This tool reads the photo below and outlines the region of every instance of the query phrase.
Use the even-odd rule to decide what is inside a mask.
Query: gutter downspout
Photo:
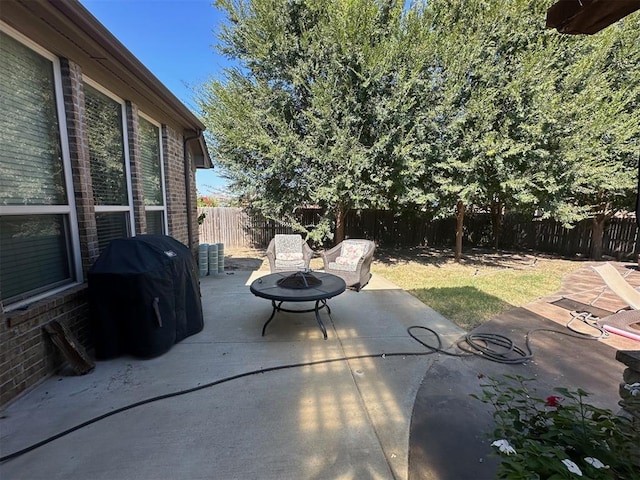
[[[187,215],[188,219],[187,224],[187,229],[189,248],[193,253],[193,244],[194,240],[193,229],[191,214],[192,208],[190,166],[191,168],[191,162],[189,158],[187,145],[189,141],[199,138],[203,132],[200,129],[196,130],[196,135],[190,137],[186,137],[183,142],[184,169],[185,181],[186,199]]]

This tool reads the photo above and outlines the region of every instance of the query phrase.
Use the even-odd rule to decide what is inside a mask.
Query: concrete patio
[[[205,321],[204,331],[175,345],[167,354],[147,361],[126,357],[98,362],[94,371],[82,377],[65,372],[49,379],[3,410],[0,424],[2,457],[119,408],[155,397],[204,386],[236,375],[240,378],[135,407],[93,423],[0,465],[0,477],[10,479],[431,479],[492,478],[496,463],[487,457],[490,416],[483,404],[469,399],[469,392],[478,392],[477,372],[534,374],[547,384],[565,378],[564,386],[578,385],[590,391],[597,389],[595,402],[614,409],[623,366],[612,360],[616,349],[635,344],[611,345],[598,341],[585,348],[582,340],[552,338],[535,343],[540,359],[525,366],[508,366],[474,358],[458,358],[437,354],[411,355],[428,351],[408,336],[406,328],[417,324],[437,331],[447,349],[466,333],[407,293],[377,275],[362,292],[349,291],[329,301],[333,322],[321,311],[329,336],[324,341],[313,315],[278,313],[262,338],[260,329],[272,311],[269,301],[252,296],[247,285],[265,271],[234,271],[200,279]],[[519,341],[528,328],[555,322],[537,314],[535,304],[520,318],[503,317],[485,326]],[[593,365],[575,374],[576,363],[585,358],[597,363],[598,375],[588,375]],[[422,340],[435,345],[435,337],[423,330]],[[292,368],[265,371],[284,365]],[[583,386],[584,377],[592,382]]]
[[[386,352],[425,352],[405,331],[409,325],[423,325],[438,330],[447,346],[464,332],[419,301],[378,276],[374,277],[367,288],[358,293],[349,291],[329,301],[333,322],[321,311],[330,337],[325,342],[312,314],[278,314],[262,338],[260,329],[272,310],[269,301],[252,296],[247,286],[260,272],[234,271],[201,279],[205,330],[175,345],[168,353],[152,360],[125,358],[98,362],[94,371],[84,376],[55,376],[7,407],[0,422],[3,456],[105,413],[142,400],[190,388],[246,372],[279,366],[370,354],[377,357],[332,362],[253,375],[199,391],[147,404],[102,420],[1,465],[0,476],[9,479],[132,479],[267,479],[408,478],[408,434],[416,391],[435,356],[382,356]]]

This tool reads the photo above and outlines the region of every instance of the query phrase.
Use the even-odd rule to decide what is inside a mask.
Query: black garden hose
[[[282,370],[346,361],[371,358],[380,358],[405,356],[422,356],[437,353],[450,356],[461,357],[467,357],[478,356],[495,362],[507,364],[521,364],[533,358],[533,354],[530,344],[530,337],[532,333],[546,331],[582,339],[594,339],[601,338],[583,334],[577,334],[550,329],[542,328],[529,331],[526,336],[526,351],[515,345],[513,341],[507,337],[497,334],[485,333],[467,334],[457,342],[457,347],[465,353],[450,352],[443,349],[442,340],[438,333],[430,328],[422,326],[411,326],[406,330],[409,336],[429,350],[422,352],[400,352],[360,355],[289,364],[258,369],[227,377],[198,386],[149,398],[138,402],[133,403],[88,420],[66,430],[17,451],[0,457],[0,463],[14,459],[83,428],[120,413],[148,404],[162,400],[192,393],[246,377]],[[432,334],[436,338],[437,346],[429,345],[414,334],[414,330],[423,330]]]

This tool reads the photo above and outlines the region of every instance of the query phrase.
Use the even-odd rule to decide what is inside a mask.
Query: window
[[[3,299],[19,298],[26,292],[32,294],[66,283],[71,277],[70,262],[67,241],[68,233],[64,215],[45,215],[17,216],[4,216],[0,218],[0,236],[1,250],[0,259],[2,266],[2,289]]]
[[[85,81],[84,88],[87,129],[91,174],[93,187],[98,240],[100,251],[112,240],[133,235],[132,226],[131,190],[129,180],[128,160],[124,122],[124,105],[99,90],[99,87]]]
[[[164,221],[165,217],[163,211],[154,211],[146,210],[146,216],[147,234],[165,234],[166,230]]]
[[[143,186],[147,229],[147,233],[154,234],[166,234],[166,223],[165,192],[160,135],[160,127],[140,115],[139,120],[139,131]]]
[[[0,288],[3,305],[9,305],[75,282],[81,275],[75,213],[59,73],[59,65],[55,57],[27,46],[30,42],[19,35],[0,32],[0,95],[2,102],[0,113]]]
[[[116,212],[102,212],[104,213],[95,212],[96,224],[98,236],[99,251],[105,250],[111,240],[115,239],[128,237],[129,229],[128,213]]]

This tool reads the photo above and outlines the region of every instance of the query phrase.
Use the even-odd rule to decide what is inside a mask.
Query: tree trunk
[[[459,200],[457,203],[457,210],[456,214],[457,220],[456,236],[455,257],[455,262],[460,262],[462,253],[463,229],[464,222],[465,206],[463,201]]]
[[[592,218],[592,230],[590,250],[590,258],[599,262],[602,258],[603,242],[603,238],[605,222],[607,218],[605,214],[599,214]]]
[[[334,245],[337,245],[344,240],[345,234],[345,219],[347,210],[341,202],[336,208],[335,213],[336,229],[334,239]]]
[[[503,220],[502,209],[503,211],[503,206],[502,201],[496,200],[492,202],[491,209],[492,232],[494,243],[494,249],[498,250],[502,231]]]

